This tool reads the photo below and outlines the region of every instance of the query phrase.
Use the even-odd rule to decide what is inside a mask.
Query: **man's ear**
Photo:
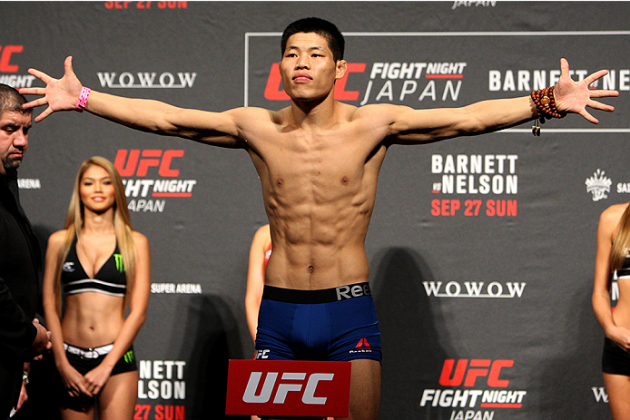
[[[336,64],[336,79],[340,79],[344,77],[346,73],[347,69],[347,62],[344,60],[338,60]]]

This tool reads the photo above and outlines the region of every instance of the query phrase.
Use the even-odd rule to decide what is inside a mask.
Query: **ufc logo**
[[[307,417],[348,417],[349,406],[351,362],[259,360],[229,360],[228,381],[226,400],[226,415],[257,415],[261,417],[280,418],[300,416]]]
[[[277,388],[273,400],[273,404],[283,404],[289,392],[302,392],[301,401],[305,404],[311,404],[322,405],[326,403],[327,397],[315,397],[315,391],[320,381],[332,381],[335,374],[321,373],[312,373],[306,381],[307,373],[300,373],[284,372],[281,377],[281,381],[297,381],[290,383],[280,383]],[[265,403],[270,401],[272,395],[279,372],[268,372],[260,394],[256,394],[263,372],[252,372],[243,395],[243,401],[247,403]],[[306,383],[303,392],[302,390],[304,383]]]
[[[443,386],[459,386],[472,387],[476,385],[477,378],[487,378],[487,385],[491,387],[507,387],[509,384],[509,380],[503,380],[499,378],[502,368],[513,367],[515,361],[511,360],[497,360],[493,361],[489,359],[470,359],[459,359],[455,367],[455,358],[445,360],[439,382]]]
[[[168,150],[164,151],[155,149],[146,149],[141,151],[137,149],[128,150],[120,149],[117,153],[114,164],[122,177],[127,177],[134,176],[142,177],[146,176],[150,167],[157,167],[160,177],[175,177],[179,176],[179,170],[170,168],[174,158],[180,158],[184,156],[184,150]]]
[[[334,100],[351,101],[355,101],[359,99],[359,91],[346,91],[345,88],[349,74],[353,72],[362,73],[365,71],[366,63],[348,63],[346,73],[343,78],[340,79],[335,82]],[[265,99],[270,100],[290,100],[289,96],[284,91],[281,87],[282,82],[279,67],[279,63],[274,63],[271,68],[264,94]]]
[[[256,350],[256,355],[255,359],[268,359],[268,354],[270,350],[266,349],[262,350]]]
[[[22,45],[8,45],[4,47],[0,46],[0,72],[10,73],[9,72],[15,73],[19,70],[19,66],[10,64],[11,59],[13,54],[18,53],[22,53],[24,48]]]

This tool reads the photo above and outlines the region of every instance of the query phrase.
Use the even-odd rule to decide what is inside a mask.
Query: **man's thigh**
[[[352,420],[377,420],[379,415],[381,387],[381,365],[378,361],[367,359],[351,360],[351,380],[350,403],[350,413],[349,417],[343,419]],[[300,417],[290,419],[300,419],[305,420],[314,418]],[[271,420],[264,417],[263,420]],[[335,420],[342,420],[340,417]]]
[[[365,359],[351,360],[352,367],[351,374],[350,409],[350,415],[347,420],[377,420],[379,415],[381,392],[381,363],[375,360]]]

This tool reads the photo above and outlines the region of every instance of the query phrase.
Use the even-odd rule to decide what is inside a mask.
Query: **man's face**
[[[31,113],[24,114],[18,111],[7,110],[3,112],[0,118],[0,175],[6,175],[8,169],[9,170],[18,168],[28,147],[28,132],[32,124],[31,119]]]
[[[345,60],[334,61],[332,53],[325,38],[315,33],[297,33],[288,38],[283,57],[279,65],[285,91],[293,100],[303,100],[318,99],[326,96],[332,92],[335,80],[344,77],[347,66]]]

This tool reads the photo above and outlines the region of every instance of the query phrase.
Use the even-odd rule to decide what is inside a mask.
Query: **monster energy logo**
[[[114,254],[116,264],[116,268],[118,272],[124,272],[125,270],[123,262],[123,259],[121,254]]]
[[[133,362],[135,357],[134,354],[133,350],[129,350],[129,351],[125,353],[123,357],[126,363],[130,363],[129,364]]]

